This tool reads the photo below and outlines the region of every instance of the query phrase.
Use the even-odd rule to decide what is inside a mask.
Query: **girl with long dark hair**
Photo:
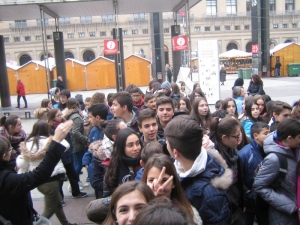
[[[251,96],[258,95],[264,95],[265,93],[263,89],[263,82],[260,77],[256,74],[253,74],[251,78],[251,81],[250,81],[248,89],[247,88],[248,95],[253,95]]]
[[[259,106],[255,103],[252,101],[248,101],[250,102],[247,102],[245,107],[245,111],[244,115],[240,118],[240,121],[243,127],[246,134],[250,139],[251,137],[251,127],[253,124],[254,123],[259,121]]]

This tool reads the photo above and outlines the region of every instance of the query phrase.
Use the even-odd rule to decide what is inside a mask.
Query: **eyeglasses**
[[[11,153],[13,149],[13,147],[10,147],[8,153]]]
[[[240,135],[234,136],[236,135],[231,135],[229,136],[237,139],[238,141],[240,137]]]
[[[133,98],[136,98],[140,96],[141,95],[132,95]]]

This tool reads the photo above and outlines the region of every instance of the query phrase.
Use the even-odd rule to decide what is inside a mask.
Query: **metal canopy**
[[[47,15],[44,16],[47,18],[55,17],[57,16],[61,18],[66,17],[95,16],[114,14],[114,0],[99,0],[95,1],[79,0],[40,0],[36,1],[30,0],[9,0],[0,2],[0,21],[27,20],[40,18],[40,6],[43,6]],[[187,3],[187,0],[116,0],[118,7],[118,15],[126,14],[141,13],[166,12],[176,12]],[[189,0],[189,5],[191,8],[202,0]]]

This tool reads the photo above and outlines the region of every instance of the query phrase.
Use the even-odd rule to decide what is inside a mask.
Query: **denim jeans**
[[[17,106],[20,107],[20,98],[22,97],[24,101],[25,105],[25,107],[27,107],[27,103],[26,96],[22,96],[18,95],[17,98]]]
[[[76,174],[78,178],[78,181],[80,181],[79,177],[80,171],[81,171],[83,166],[82,162],[82,158],[83,158],[85,152],[84,151],[83,149],[82,151],[81,151],[74,153],[73,154],[74,162],[74,166]]]
[[[276,72],[275,77],[279,77],[280,75],[280,69],[278,68],[275,69]]]

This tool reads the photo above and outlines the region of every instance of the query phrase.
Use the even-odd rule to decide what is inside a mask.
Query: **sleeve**
[[[263,89],[263,85],[259,85],[259,89],[258,93],[261,95],[264,95],[265,93]]]
[[[73,124],[72,131],[71,131],[74,138],[81,142],[82,143],[86,144],[87,140],[87,137],[83,135],[80,131],[81,126],[83,126],[83,122],[81,118],[77,117],[79,118],[75,118],[73,122],[74,122]]]
[[[246,135],[250,138],[251,138],[251,127],[253,123],[251,121],[247,120],[246,120],[242,122],[242,125],[244,129]]]
[[[85,167],[85,165],[89,165],[92,161],[92,153],[89,151],[87,151],[83,156],[82,161],[82,163]]]
[[[105,173],[105,169],[101,164],[101,162],[98,158],[97,160],[94,156],[93,160],[94,160],[93,172],[92,177],[93,175],[92,181],[93,179],[92,187],[96,190],[103,191],[103,186]]]
[[[18,174],[22,174],[26,172],[28,172],[29,168],[29,163],[28,161],[24,159],[23,155],[19,155],[16,160],[16,164],[19,169],[18,172]]]
[[[270,153],[263,161],[263,163],[255,179],[253,186],[254,191],[264,200],[270,205],[280,211],[287,214],[292,214],[296,206],[293,200],[289,198],[281,192],[276,191],[270,187],[275,181],[278,178],[280,166],[278,157],[274,154]]]

